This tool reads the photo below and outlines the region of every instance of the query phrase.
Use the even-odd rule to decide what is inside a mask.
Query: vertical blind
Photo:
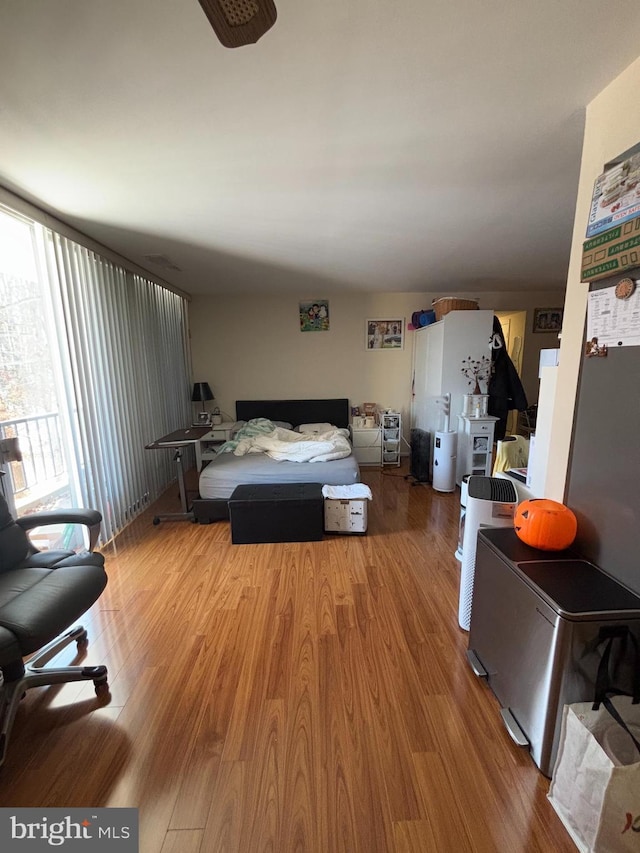
[[[109,540],[163,491],[176,474],[170,453],[145,451],[145,446],[158,437],[187,423],[190,416],[188,331],[186,299],[130,271],[50,229],[43,229],[44,251],[62,360],[67,404],[67,421],[70,426],[79,488],[84,504],[98,508],[103,514],[102,539]]]

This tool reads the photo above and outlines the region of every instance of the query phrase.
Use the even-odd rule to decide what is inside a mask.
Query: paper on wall
[[[599,346],[605,345],[610,348],[621,346],[640,346],[640,288],[636,289],[629,299],[617,299],[614,286],[589,292],[588,304],[587,331],[587,340],[597,339]]]

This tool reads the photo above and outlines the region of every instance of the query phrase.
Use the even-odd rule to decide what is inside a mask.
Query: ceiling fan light
[[[252,0],[219,0],[219,4],[222,12],[229,26],[236,27],[246,24],[260,11],[257,3]]]
[[[277,17],[277,10],[272,0],[198,0],[220,41],[225,47],[232,48],[255,43],[273,26]]]

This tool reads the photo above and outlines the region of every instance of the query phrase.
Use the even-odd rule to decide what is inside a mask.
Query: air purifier
[[[461,484],[460,513],[457,548],[454,555],[458,561],[462,562],[463,548],[463,542],[465,526],[466,513],[466,509],[468,498],[468,482],[471,475],[466,474],[462,477]]]
[[[430,449],[431,437],[430,433],[421,429],[413,428],[410,433],[410,446],[411,450],[410,459],[410,474],[406,476],[414,479],[416,483],[427,483],[431,480],[430,471]]]
[[[433,459],[433,472],[432,485],[434,490],[442,492],[451,492],[455,490],[456,482],[456,458],[457,434],[455,431],[435,432]]]
[[[461,629],[468,631],[470,627],[478,531],[482,527],[500,527],[513,525],[513,518],[518,501],[514,484],[506,479],[471,475],[468,481],[462,552],[458,619]]]

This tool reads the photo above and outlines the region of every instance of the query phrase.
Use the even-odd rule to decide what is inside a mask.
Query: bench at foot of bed
[[[228,500],[216,499],[203,499],[199,498],[192,501],[192,509],[195,521],[201,524],[209,524],[215,521],[229,520],[229,509]]]
[[[323,539],[323,507],[322,484],[308,483],[288,484],[269,484],[239,485],[234,491],[229,501],[229,516],[231,521],[232,543],[237,544],[312,541]]]

